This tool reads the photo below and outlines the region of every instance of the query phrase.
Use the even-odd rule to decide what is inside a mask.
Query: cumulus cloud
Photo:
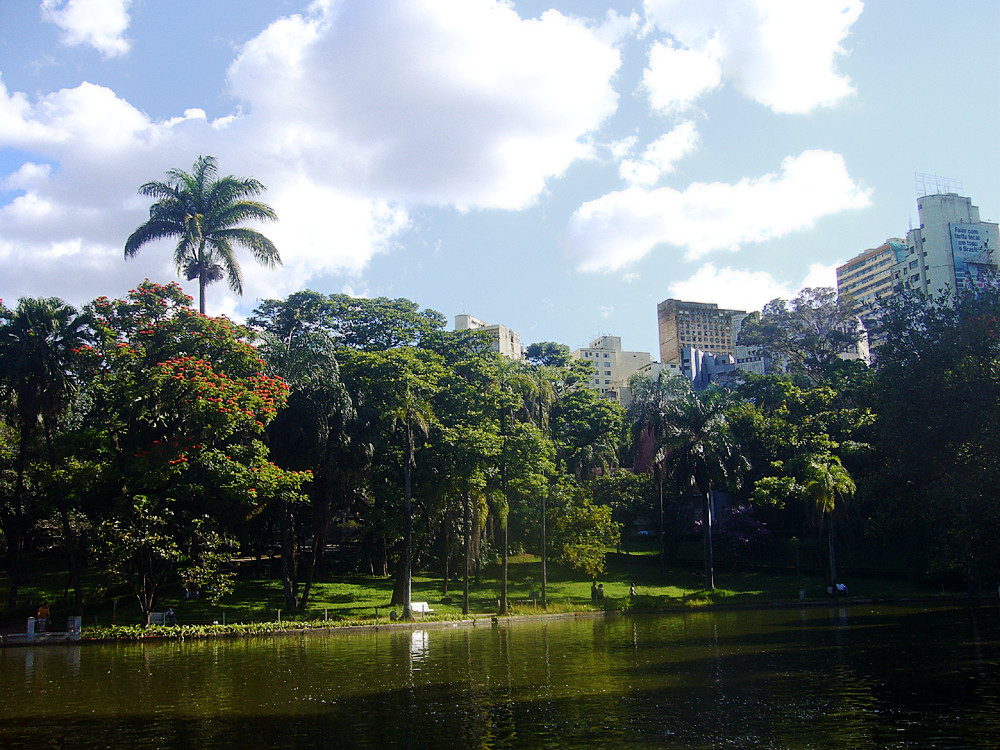
[[[521,19],[510,5],[492,0],[389,0],[379,3],[356,1],[314,4],[308,14],[281,19],[245,45],[230,69],[231,91],[251,109],[272,148],[307,163],[318,178],[350,183],[356,189],[390,201],[513,209],[524,207],[536,198],[548,179],[562,174],[572,162],[591,153],[585,138],[617,109],[612,80],[621,63],[616,47],[582,21],[551,10],[534,19]]]
[[[608,271],[617,269],[644,256],[657,245],[665,244],[685,249],[685,257],[694,259],[716,250],[736,250],[743,244],[768,240],[810,227],[821,217],[848,209],[865,207],[870,204],[870,191],[862,188],[849,176],[842,156],[828,151],[812,150],[783,160],[780,171],[754,179],[744,179],[736,183],[693,183],[682,191],[666,187],[650,190],[634,187],[608,194],[580,206],[571,217],[566,235],[567,251],[575,260],[579,269],[587,271]]]
[[[721,48],[716,39],[712,39],[699,49],[680,48],[671,43],[654,42],[650,52],[649,63],[643,74],[643,84],[649,94],[650,103],[655,109],[666,112],[682,111],[688,108],[701,96],[719,87],[722,81]]]
[[[712,302],[731,308],[749,311],[760,310],[768,302],[778,297],[787,298],[795,295],[793,284],[776,280],[770,273],[725,267],[719,268],[713,263],[705,263],[691,277],[669,284],[670,297],[686,300]]]
[[[640,159],[624,159],[619,166],[619,173],[622,179],[634,185],[652,186],[664,175],[674,171],[674,163],[691,153],[697,148],[699,137],[694,121],[686,121],[656,140],[647,147]]]
[[[124,35],[130,23],[128,10],[132,0],[41,0],[41,18],[58,26],[63,32],[62,41],[69,45],[90,45],[107,58],[121,56],[129,51],[131,43]]]
[[[223,171],[261,179],[281,221],[262,228],[278,244],[285,266],[272,272],[244,259],[246,302],[238,303],[220,283],[209,290],[209,312],[233,312],[260,296],[284,295],[327,273],[358,274],[376,253],[392,248],[409,225],[409,207],[420,205],[516,209],[528,204],[575,160],[592,155],[591,135],[618,107],[612,81],[621,61],[615,44],[635,20],[608,16],[595,27],[553,11],[525,20],[501,0],[316,1],[305,14],[280,18],[240,48],[229,70],[230,89],[236,100],[232,114],[211,120],[195,105],[179,115],[155,120],[105,86],[89,83],[36,95],[8,90],[0,78],[0,147],[32,154],[0,179],[9,196],[0,206],[0,262],[6,270],[3,295],[55,293],[79,304],[98,293],[119,294],[145,277],[174,278],[169,240],[147,248],[126,264],[121,256],[125,238],[147,216],[148,200],[135,194],[138,186],[174,168],[188,169],[200,153],[216,155]],[[45,0],[43,14],[66,30],[68,42],[94,44],[110,55],[125,52],[128,1]],[[75,272],[52,289],[52,258],[72,264]]]
[[[703,94],[723,83],[731,83],[739,93],[779,113],[801,114],[836,103],[855,92],[851,80],[836,71],[837,59],[847,53],[843,43],[864,8],[862,0],[703,0],[695,4],[684,0],[643,0],[648,24],[670,35],[671,41],[653,43],[644,80],[653,107],[663,110],[683,109]]]
[[[812,264],[804,279],[799,283],[780,281],[768,272],[725,267],[719,268],[714,263],[705,263],[689,278],[672,283],[668,286],[671,297],[683,300],[713,302],[729,308],[745,310],[749,312],[761,310],[766,304],[776,298],[791,299],[803,288],[835,287],[835,265],[827,266],[818,263]]]

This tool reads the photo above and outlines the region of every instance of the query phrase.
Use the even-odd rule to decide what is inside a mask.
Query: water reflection
[[[483,627],[395,629],[338,634],[188,642],[0,650],[0,746],[131,747],[257,747],[348,746],[566,747],[600,745],[679,747],[864,747],[989,746],[1000,729],[1000,613],[996,611],[837,608],[825,609],[572,619]]]

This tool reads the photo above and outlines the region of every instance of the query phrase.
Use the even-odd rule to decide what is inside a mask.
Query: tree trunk
[[[314,481],[313,542],[311,553],[307,560],[304,583],[299,603],[299,609],[304,611],[307,605],[312,584],[326,548],[326,536],[330,521],[333,489],[326,472],[321,472]]]
[[[69,571],[69,583],[74,592],[74,615],[82,615],[83,602],[78,557],[78,539],[70,521],[68,505],[60,483],[57,481],[52,485],[60,515],[64,537],[64,543]],[[48,419],[43,419],[44,431],[47,451],[51,469],[54,474],[55,464],[55,455],[50,426]]]
[[[703,494],[704,510],[704,532],[705,572],[705,582],[706,590],[711,591],[715,591],[714,580],[714,563],[712,541],[712,522],[711,489]]]
[[[470,614],[469,592],[470,576],[470,569],[472,548],[471,541],[471,501],[469,493],[467,492],[463,494],[463,520],[464,554],[463,595],[463,614]]]
[[[402,608],[402,616],[404,620],[413,620],[411,599],[412,591],[412,522],[411,471],[410,466],[412,460],[412,452],[405,471],[405,515],[404,570],[403,574],[404,586]]]
[[[834,597],[839,596],[839,591],[837,587],[838,582],[837,578],[834,535],[833,513],[830,514],[828,529],[828,549],[830,572],[831,590]]]
[[[509,554],[508,549],[508,525],[506,517],[502,524],[502,581],[500,611],[501,614],[506,614],[508,610],[508,558]]]
[[[542,572],[541,589],[541,605],[543,609],[547,609],[547,574],[546,551],[546,497],[543,491],[541,502],[541,568]]]
[[[282,565],[282,572],[285,608],[290,611],[295,610],[297,597],[297,583],[295,573],[296,569],[295,558],[295,549],[296,541],[294,531],[294,516],[289,501],[283,501],[282,525],[281,532],[282,547],[281,551]]]

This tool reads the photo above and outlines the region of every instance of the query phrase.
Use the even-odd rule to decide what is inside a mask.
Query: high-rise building
[[[588,347],[577,349],[571,352],[572,358],[592,362],[593,371],[587,383],[588,386],[606,396],[616,396],[626,386],[631,375],[652,362],[652,356],[649,352],[623,351],[620,336],[602,336],[591,341]]]
[[[660,359],[664,363],[681,363],[684,348],[693,347],[707,353],[718,355],[735,355],[735,344],[732,321],[734,315],[746,315],[745,311],[721,309],[715,303],[701,303],[667,299],[657,305]]]
[[[918,199],[919,227],[909,231],[907,235],[907,256],[897,267],[897,278],[902,286],[935,297],[945,290],[958,291],[994,283],[997,266],[996,250],[1000,241],[1000,231],[997,224],[980,220],[979,208],[973,205],[970,199],[954,193],[924,195]]]
[[[870,320],[875,312],[877,299],[891,296],[896,283],[894,271],[899,264],[905,264],[908,253],[906,242],[898,238],[889,238],[882,245],[864,251],[836,269],[837,279],[837,292],[840,297],[851,297],[856,305],[859,316],[864,320]]]
[[[455,330],[477,330],[490,334],[494,342],[494,350],[511,359],[524,360],[524,350],[518,333],[500,324],[489,324],[468,314],[455,315]]]

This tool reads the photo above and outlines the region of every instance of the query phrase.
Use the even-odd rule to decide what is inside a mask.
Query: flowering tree
[[[288,390],[282,380],[268,376],[254,349],[244,341],[244,331],[227,320],[204,317],[189,307],[190,299],[174,284],[163,286],[146,281],[122,300],[97,299],[91,307],[102,344],[93,350],[97,374],[89,389],[91,408],[84,423],[91,434],[89,458],[99,466],[100,486],[111,504],[103,509],[103,557],[114,575],[131,583],[144,613],[154,608],[161,583],[176,572],[218,596],[229,589],[229,576],[224,574],[225,555],[217,554],[233,546],[245,520],[272,502],[298,499],[308,473],[281,470],[268,460],[268,451],[262,439],[265,428],[285,402]]]

